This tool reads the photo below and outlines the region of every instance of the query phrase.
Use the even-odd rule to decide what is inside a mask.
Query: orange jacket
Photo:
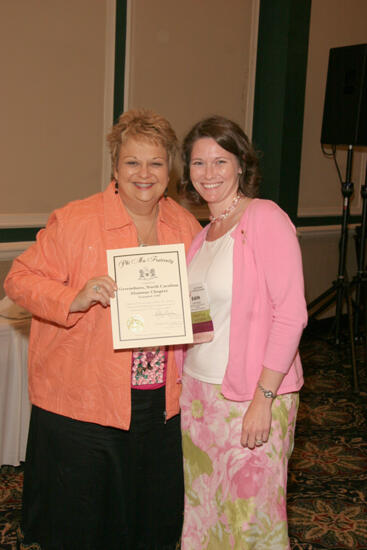
[[[106,190],[83,200],[73,202],[52,213],[45,228],[38,233],[37,242],[15,260],[4,284],[5,291],[10,298],[31,312],[33,316],[29,346],[29,390],[31,402],[44,409],[76,419],[124,429],[129,429],[131,413],[131,350],[113,350],[110,309],[97,304],[84,313],[69,313],[70,305],[79,291],[90,278],[107,274],[106,249],[124,248],[138,245],[136,228],[111,184]],[[171,199],[162,198],[160,204],[157,226],[159,244],[184,243],[187,251],[195,234],[201,229],[195,217]],[[171,349],[168,355],[166,390],[166,409],[167,419],[179,412],[180,385],[173,353]]]

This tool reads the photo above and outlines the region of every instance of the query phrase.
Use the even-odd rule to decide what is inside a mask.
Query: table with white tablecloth
[[[0,316],[0,464],[18,465],[25,460],[26,448],[31,405],[28,396],[27,367],[28,341],[31,319],[8,319]]]

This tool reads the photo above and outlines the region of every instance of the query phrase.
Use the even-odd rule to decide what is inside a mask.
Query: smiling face
[[[196,190],[207,203],[212,213],[225,210],[230,204],[238,189],[239,174],[242,172],[236,156],[222,148],[213,138],[200,138],[194,144],[192,148],[190,164],[190,178],[192,183]]]
[[[162,145],[153,143],[145,140],[140,140],[129,138],[126,142],[121,145],[117,166],[114,172],[114,176],[119,185],[119,193],[122,200],[129,210],[134,211],[142,207],[153,207],[159,200],[162,196],[168,184],[169,172],[167,153],[165,149]]]

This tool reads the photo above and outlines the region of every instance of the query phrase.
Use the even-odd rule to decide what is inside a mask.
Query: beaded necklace
[[[222,213],[217,216],[209,216],[210,223],[214,223],[218,221],[222,220],[228,217],[230,213],[234,210],[242,197],[241,193],[237,193],[235,197],[233,199],[231,203]]]

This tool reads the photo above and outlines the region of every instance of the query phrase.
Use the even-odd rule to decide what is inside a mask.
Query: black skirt
[[[34,406],[32,410],[24,475],[23,506],[19,549],[38,548],[50,550],[174,550],[180,538],[183,518],[183,485],[182,454],[179,415],[165,422],[165,388],[154,390],[132,390],[132,419],[130,431],[126,431],[75,420],[46,411]]]

